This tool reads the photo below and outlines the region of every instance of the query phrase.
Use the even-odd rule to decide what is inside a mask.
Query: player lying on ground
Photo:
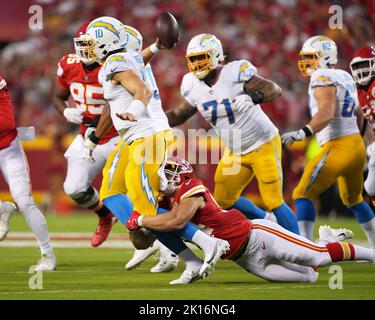
[[[369,144],[367,148],[367,153],[369,158],[368,165],[368,175],[364,185],[366,191],[371,198],[374,205],[375,205],[375,133],[375,46],[371,47],[367,46],[360,49],[355,53],[350,65],[351,72],[357,85],[358,99],[366,121],[371,125],[373,135],[371,136]]]
[[[19,210],[24,216],[28,225],[36,237],[41,252],[42,258],[36,265],[36,271],[52,271],[56,269],[56,260],[48,234],[47,223],[44,216],[34,202],[31,192],[31,183],[29,175],[29,169],[26,157],[19,139],[17,129],[15,123],[13,107],[5,80],[0,75],[0,170],[9,186],[10,192]],[[16,209],[15,205],[9,202],[4,202],[0,200],[0,241],[5,238],[9,230],[9,220]]]
[[[91,240],[91,244],[94,248],[100,245],[106,240],[114,222],[114,216],[106,206],[100,201],[98,192],[92,185],[93,180],[102,170],[108,157],[115,148],[120,139],[112,124],[108,128],[106,134],[95,142],[99,145],[91,155],[92,161],[87,161],[81,157],[84,149],[84,136],[89,135],[96,126],[105,104],[102,87],[97,78],[101,67],[85,50],[86,44],[81,38],[85,33],[88,22],[79,28],[74,39],[76,54],[65,55],[58,63],[57,78],[53,94],[52,102],[56,110],[62,114],[68,122],[79,125],[80,131],[63,156],[67,159],[67,172],[64,184],[64,191],[69,196],[79,205],[95,212],[100,219],[95,233]],[[75,107],[69,107],[68,102],[71,95],[75,103]]]
[[[343,70],[335,68],[337,61],[337,48],[335,42],[326,36],[314,36],[305,41],[300,52],[300,59],[298,65],[301,74],[305,77],[311,77],[308,91],[309,103],[312,119],[303,129],[282,134],[283,143],[289,145],[315,134],[322,148],[320,152],[305,166],[303,174],[299,183],[292,193],[295,201],[301,234],[307,238],[312,240],[315,216],[314,199],[337,181],[341,200],[344,204],[356,217],[366,235],[371,246],[375,248],[375,219],[374,214],[368,204],[362,198],[363,184],[363,171],[366,157],[364,143],[359,131],[357,122],[358,98],[355,82],[349,73]]]
[[[211,34],[199,34],[191,39],[186,50],[186,60],[189,71],[184,77],[181,84],[181,94],[183,98],[179,106],[166,112],[171,127],[180,125],[195,114],[199,112],[212,127],[225,144],[227,149],[218,164],[215,175],[215,185],[214,196],[220,206],[226,209],[235,208],[244,213],[249,219],[262,218],[267,218],[267,213],[256,207],[248,200],[240,195],[255,176],[258,183],[260,194],[267,210],[272,211],[280,225],[295,233],[299,234],[297,220],[293,212],[284,201],[282,187],[283,176],[281,165],[282,148],[278,130],[261,108],[260,103],[273,101],[281,95],[281,88],[274,82],[259,75],[256,68],[247,60],[237,60],[226,62],[220,40]]]
[[[158,211],[158,201],[159,189],[161,185],[166,185],[166,179],[162,170],[169,152],[168,147],[171,141],[172,134],[170,128],[165,128],[164,123],[159,123],[164,114],[160,104],[160,97],[152,100],[153,94],[145,82],[146,72],[143,58],[135,51],[126,52],[126,46],[128,39],[124,25],[117,19],[110,17],[101,17],[91,21],[86,30],[85,41],[92,44],[92,53],[103,66],[99,75],[99,79],[103,86],[104,98],[109,102],[112,122],[124,142],[121,147],[125,150],[121,159],[114,159],[113,169],[121,162],[123,166],[123,180],[126,184],[120,183],[124,188],[121,193],[128,196],[128,205],[122,209],[128,217],[132,213],[126,209],[131,208],[146,215],[156,215]],[[158,239],[171,250],[180,256],[184,252],[190,251],[181,240],[180,236],[192,241],[201,247],[205,254],[205,262],[200,270],[201,274],[210,274],[211,261],[216,262],[220,255],[227,250],[229,245],[226,241],[209,237],[190,223],[179,232],[155,234]],[[148,247],[149,243],[144,244],[138,241],[140,232],[131,235],[131,240],[137,249],[144,249]]]
[[[172,211],[156,216],[144,216],[134,211],[126,224],[129,230],[133,231],[143,227],[161,232],[168,232],[182,228],[189,220],[210,230],[212,236],[227,240],[230,244],[230,250],[221,258],[232,260],[249,272],[270,281],[289,282],[313,282],[317,280],[318,274],[313,268],[329,265],[334,262],[348,260],[366,260],[370,262],[375,262],[375,250],[365,248],[348,243],[340,242],[332,242],[325,245],[315,243],[291,232],[271,221],[259,219],[249,221],[239,210],[233,209],[229,212],[221,209],[201,180],[195,178],[193,169],[187,161],[179,158],[172,158],[166,163],[165,172],[168,179],[171,193],[167,196],[172,202]],[[198,278],[198,273],[186,272],[186,279],[190,275],[190,283]],[[332,239],[324,239],[328,242]]]

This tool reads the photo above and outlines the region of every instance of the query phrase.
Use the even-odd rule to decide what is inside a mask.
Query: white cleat
[[[139,250],[135,249],[134,252],[133,257],[128,262],[125,266],[125,269],[129,270],[134,269],[137,267],[144,261],[149,257],[154,254],[155,254],[159,247],[154,243],[153,245],[148,248],[143,250]]]
[[[41,271],[45,272],[48,271],[52,271],[56,270],[57,266],[56,258],[55,256],[51,256],[43,255],[41,259],[38,262],[35,268],[35,271]]]
[[[174,254],[173,255],[171,254],[168,258],[160,257],[159,262],[152,268],[149,270],[153,273],[169,272],[173,270],[177,267],[179,261],[178,257]]]
[[[327,243],[336,242],[340,242],[349,239],[353,238],[354,236],[353,232],[351,230],[342,228],[334,229],[329,226],[325,225],[324,226],[320,226],[319,231],[319,242]]]
[[[207,277],[214,271],[214,267],[220,257],[227,252],[230,248],[230,244],[226,241],[218,238],[216,244],[212,252],[210,255],[206,256],[204,261],[199,272],[199,274],[203,279]]]
[[[17,208],[15,204],[11,202],[7,201],[3,201],[2,204],[3,209],[0,213],[0,241],[4,239],[7,235],[9,231],[9,222],[12,215],[16,210]]]
[[[201,276],[199,274],[199,269],[197,270],[185,269],[185,270],[179,278],[171,281],[169,284],[174,285],[180,285],[189,284],[201,279]]]

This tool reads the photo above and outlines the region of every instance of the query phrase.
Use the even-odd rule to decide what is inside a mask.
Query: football
[[[167,12],[163,12],[157,19],[156,24],[156,34],[160,41],[162,45],[163,45],[167,48],[172,48],[179,40],[179,26],[177,21],[173,15],[171,13]]]

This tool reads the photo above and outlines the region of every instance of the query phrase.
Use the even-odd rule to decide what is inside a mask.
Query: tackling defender
[[[375,46],[371,47],[363,47],[356,52],[350,64],[351,73],[357,85],[358,99],[365,118],[372,126],[373,135],[375,135]],[[375,142],[373,136],[373,141],[367,146],[367,153],[369,158],[368,165],[368,175],[364,185],[366,191],[371,198],[374,205],[375,205]]]
[[[52,271],[56,269],[56,258],[48,234],[47,223],[44,216],[34,202],[31,192],[31,183],[29,175],[29,169],[27,160],[19,139],[17,129],[15,123],[13,107],[5,80],[0,75],[0,169],[9,187],[12,197],[16,203],[19,210],[24,216],[28,225],[34,234],[39,245],[42,257],[36,265],[35,271]],[[0,200],[0,241],[5,238],[9,230],[9,221],[16,208],[14,204],[10,202],[4,202]]]
[[[348,243],[340,242],[331,242],[339,232],[344,232],[346,237],[351,233],[344,229],[336,230],[324,227],[324,235],[326,244],[317,244],[291,232],[271,221],[260,219],[249,221],[242,213],[235,209],[228,211],[222,210],[201,180],[196,178],[192,166],[185,160],[175,157],[168,160],[164,170],[169,182],[171,193],[167,196],[173,202],[171,206],[172,210],[166,214],[155,216],[142,216],[134,211],[126,225],[132,231],[144,227],[162,232],[166,232],[180,229],[190,220],[207,228],[212,236],[227,240],[230,244],[230,250],[221,258],[232,260],[247,271],[269,281],[286,282],[316,282],[318,274],[313,268],[329,265],[334,262],[348,260],[365,260],[375,263],[375,250],[365,248]],[[191,275],[189,283],[198,280],[197,276]]]
[[[166,112],[169,122],[172,127],[180,125],[199,111],[203,117],[215,130],[218,135],[224,142],[227,148],[216,169],[214,196],[220,206],[227,209],[236,208],[251,218],[267,218],[267,213],[256,207],[249,201],[240,195],[255,175],[258,182],[259,189],[264,203],[268,210],[273,212],[277,219],[278,223],[294,233],[299,233],[296,217],[292,211],[284,201],[282,188],[281,151],[281,142],[278,130],[260,107],[259,103],[272,101],[281,95],[281,88],[273,82],[258,75],[257,70],[248,60],[237,60],[224,64],[224,56],[221,42],[213,34],[199,34],[191,39],[187,47],[186,58],[187,65],[190,72],[184,76],[181,86],[182,102],[178,107]],[[238,167],[240,172],[233,174],[225,172],[234,167]],[[237,132],[241,133],[239,139],[233,135]],[[236,143],[240,145],[238,149]]]
[[[337,62],[337,48],[335,42],[324,36],[315,36],[308,39],[304,44],[300,52],[300,59],[298,63],[299,70],[304,77],[311,77],[308,91],[309,101],[309,106],[312,117],[311,121],[302,129],[282,134],[282,142],[289,145],[297,141],[301,141],[315,133],[322,148],[318,155],[313,158],[305,167],[303,175],[293,194],[296,205],[301,234],[307,238],[312,240],[315,217],[315,211],[313,200],[330,186],[337,181],[341,198],[345,206],[354,213],[366,235],[371,246],[375,248],[375,221],[374,214],[368,204],[362,198],[363,182],[363,170],[365,162],[365,148],[363,140],[359,133],[357,122],[358,99],[355,82],[348,72],[333,67]]]
[[[94,235],[91,240],[91,245],[96,248],[106,240],[114,222],[112,212],[100,201],[98,191],[91,185],[94,179],[103,168],[108,157],[115,148],[120,139],[115,129],[110,125],[108,132],[100,139],[95,142],[99,145],[91,155],[93,160],[89,162],[82,158],[82,153],[84,149],[84,136],[91,134],[92,128],[96,127],[105,104],[102,87],[97,80],[98,74],[101,67],[84,49],[81,37],[85,32],[88,22],[79,28],[74,39],[76,54],[65,55],[58,63],[57,78],[52,100],[55,109],[63,115],[68,122],[80,125],[80,131],[64,155],[67,161],[67,173],[64,185],[64,191],[78,204],[95,212],[100,219]],[[71,95],[75,102],[75,107],[69,107],[67,101]]]

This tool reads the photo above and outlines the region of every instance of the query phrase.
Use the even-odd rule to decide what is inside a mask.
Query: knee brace
[[[99,196],[97,190],[91,186],[84,192],[80,192],[69,196],[78,204],[85,208],[91,208],[100,201]]]

